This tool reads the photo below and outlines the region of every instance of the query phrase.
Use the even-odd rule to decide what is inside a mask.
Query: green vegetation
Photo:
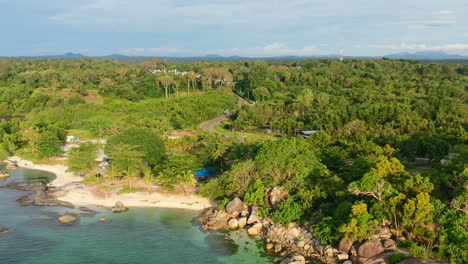
[[[83,59],[79,60],[0,60],[0,153],[19,154],[36,159],[58,155],[67,133],[89,139],[109,139],[104,151],[111,160],[107,179],[85,178],[88,183],[100,183],[110,179],[128,181],[125,192],[133,192],[132,181],[160,184],[167,189],[189,191],[199,186],[202,194],[219,200],[222,207],[235,196],[241,197],[250,205],[260,206],[259,211],[280,223],[309,222],[315,226],[315,234],[325,243],[336,244],[342,238],[357,241],[368,239],[384,223],[392,229],[394,238],[404,237],[411,254],[420,257],[450,260],[454,263],[461,263],[468,258],[465,247],[468,242],[468,170],[466,166],[468,158],[468,109],[467,98],[468,68],[467,64],[419,63],[409,61],[315,60],[295,62],[201,62],[177,65],[177,70],[186,74],[152,74],[152,70],[173,70],[176,66],[160,60],[148,61],[138,65],[128,65],[112,61]],[[97,165],[91,161],[91,145],[83,145],[70,153],[70,168],[75,171],[90,171]],[[199,124],[223,114],[226,109],[233,113],[231,120],[215,126],[213,134],[196,129]],[[213,167],[218,175],[206,183],[195,182],[194,169]],[[283,194],[278,200],[272,201],[269,193],[274,188]],[[301,130],[315,130],[307,139],[300,136]],[[393,262],[402,258],[396,255]]]
[[[71,149],[69,153],[68,162],[69,170],[75,172],[87,172],[89,169],[94,167],[96,156],[97,146],[92,143],[84,143],[79,145],[79,147]]]

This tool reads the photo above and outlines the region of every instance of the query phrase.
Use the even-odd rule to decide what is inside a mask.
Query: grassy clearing
[[[228,130],[223,127],[225,123],[222,123],[215,126],[214,125],[214,130],[221,135],[228,137],[236,138],[240,140],[240,141],[244,141],[250,143],[255,143],[273,140],[274,140],[278,139],[274,135],[261,132],[255,133],[257,132],[236,132]]]

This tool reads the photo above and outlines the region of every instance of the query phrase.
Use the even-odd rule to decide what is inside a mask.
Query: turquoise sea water
[[[26,192],[0,188],[0,226],[11,228],[10,232],[0,234],[0,264],[86,264],[90,263],[103,264],[176,263],[271,263],[272,257],[264,255],[263,245],[248,238],[246,234],[207,232],[201,231],[194,218],[198,216],[199,212],[169,209],[159,209],[133,208],[123,214],[113,214],[106,210],[101,210],[94,214],[81,213],[76,208],[21,206],[15,201]],[[11,181],[20,181],[42,177],[53,177],[53,175],[38,171],[18,168],[8,180],[0,182],[0,186]],[[71,225],[60,225],[56,219],[59,213],[67,212],[79,213],[81,220]],[[101,223],[97,220],[102,217],[110,218],[108,223]]]

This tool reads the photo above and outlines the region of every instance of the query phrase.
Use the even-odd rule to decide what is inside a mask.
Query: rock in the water
[[[27,195],[23,196],[18,199],[17,198],[17,202],[19,202],[21,206],[26,206],[32,204],[34,202],[34,198],[30,195]]]
[[[114,207],[112,207],[112,212],[117,213],[124,212],[128,210],[128,208],[124,206],[124,204],[120,201],[118,201],[116,202]]]
[[[103,217],[99,219],[99,222],[108,222],[108,219],[104,217]]]
[[[77,217],[73,215],[68,215],[69,214],[65,215],[60,215],[62,216],[58,217],[58,221],[63,224],[67,224],[75,222],[77,219]]]
[[[205,230],[217,230],[226,228],[227,226],[228,221],[231,217],[229,214],[222,210],[217,210],[213,208],[212,208],[208,210],[201,216],[197,219],[202,223],[202,228]]]
[[[267,251],[268,250],[272,250],[274,248],[274,244],[270,243],[269,242],[266,246]]]
[[[228,223],[228,228],[232,230],[234,230],[238,229],[239,225],[239,221],[235,218],[233,218],[229,220]]]
[[[256,206],[252,206],[251,213],[249,217],[248,216],[247,224],[249,224],[249,225],[254,223],[260,221],[260,218],[258,214],[258,207]]]
[[[247,230],[247,231],[249,235],[253,236],[258,235],[259,231],[259,230],[253,227],[252,227]]]
[[[63,201],[59,201],[59,205],[65,207],[72,209],[76,208],[75,207],[71,202]]]
[[[263,229],[263,225],[261,223],[257,223],[253,225],[252,228],[254,228],[258,230],[259,232]]]
[[[395,241],[391,239],[386,239],[385,241],[384,239],[383,246],[385,250],[397,250],[397,246]]]
[[[371,258],[377,255],[378,255],[384,251],[384,249],[382,245],[379,240],[370,240],[372,241],[368,241],[361,245],[358,250],[358,255],[363,258]]]
[[[230,202],[226,205],[226,212],[234,216],[238,216],[243,210],[244,212],[244,203],[240,199],[236,197]]]
[[[240,229],[243,229],[247,224],[247,218],[245,217],[241,217],[240,219],[239,217],[238,224]]]
[[[78,209],[83,212],[90,213],[95,213],[95,211],[91,209],[87,208],[89,207],[80,206]]]
[[[9,229],[5,227],[0,226],[0,233],[4,233],[9,232]]]
[[[5,179],[11,176],[10,175],[8,172],[4,171],[0,171],[0,181],[1,179]]]

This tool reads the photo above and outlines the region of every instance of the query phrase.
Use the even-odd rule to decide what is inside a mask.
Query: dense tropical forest
[[[234,197],[240,197],[250,205],[259,205],[261,214],[279,223],[308,222],[314,224],[314,233],[325,244],[336,245],[343,237],[354,242],[370,238],[383,224],[396,231],[400,246],[409,248],[411,254],[421,258],[444,259],[454,263],[462,263],[468,259],[468,133],[468,65],[459,64],[382,60],[333,60],[218,62],[205,61],[187,64],[155,60],[134,64],[105,60],[82,59],[78,60],[0,60],[0,159],[14,154],[45,162],[55,162],[52,157],[61,155],[66,137],[72,135],[87,139],[106,139],[105,146],[86,142],[70,151],[67,162],[71,170],[88,175],[90,183],[97,181],[94,177],[96,149],[101,148],[110,157],[110,168],[105,177],[129,181],[125,192],[132,192],[131,179],[139,179],[174,190],[197,186],[201,194],[219,201],[221,207]],[[286,194],[278,204],[270,204],[265,198],[265,192],[272,187],[281,188]],[[196,182],[194,170],[213,167],[217,173],[208,182]],[[200,129],[199,124],[225,114],[230,118],[209,129]],[[301,135],[302,131],[312,131],[306,136]]]

